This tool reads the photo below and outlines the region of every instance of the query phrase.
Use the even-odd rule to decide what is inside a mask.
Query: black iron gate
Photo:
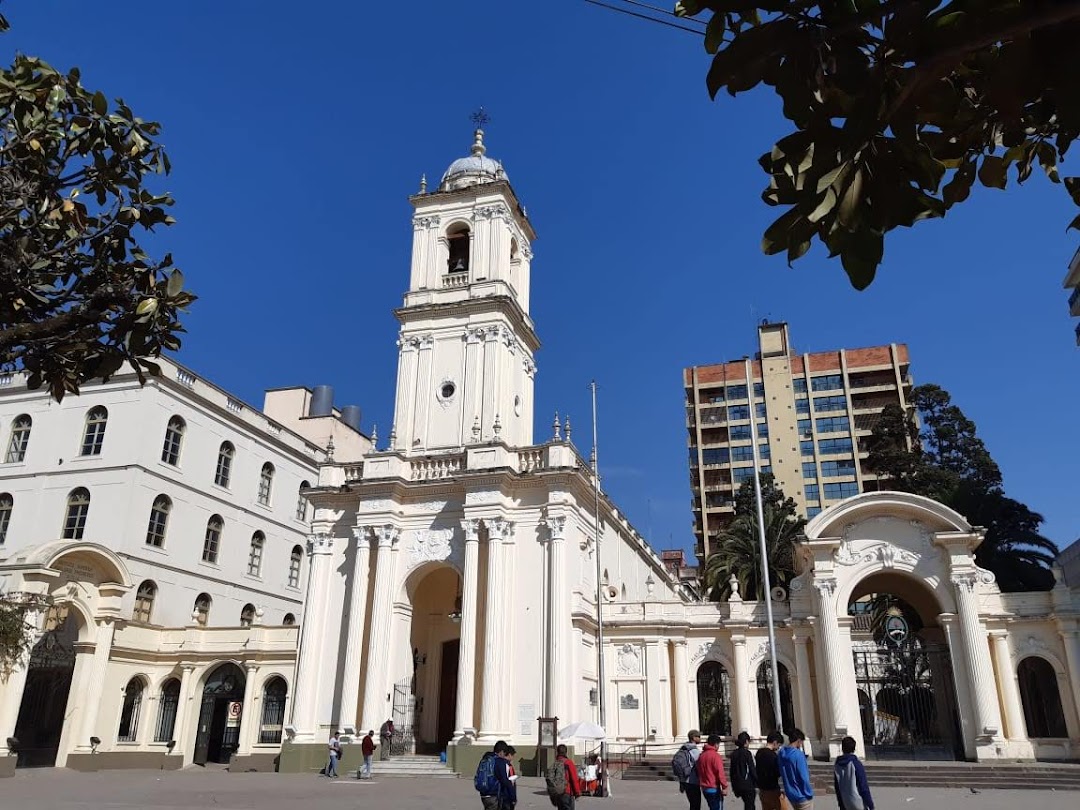
[[[395,684],[392,717],[394,725],[394,732],[391,742],[390,752],[392,756],[397,756],[414,753],[415,742],[414,731],[417,711],[416,700],[414,692],[415,677],[408,677]]]
[[[78,636],[78,629],[74,621],[69,619],[67,605],[51,607],[45,622],[46,631],[30,652],[27,675],[14,734],[17,741],[17,767],[54,767],[63,728],[76,656],[74,645]]]
[[[911,637],[898,644],[884,640],[871,647],[856,648],[853,652],[861,725],[868,758],[886,759],[952,760],[962,757],[953,675],[947,646],[939,644],[927,644],[917,637]]]

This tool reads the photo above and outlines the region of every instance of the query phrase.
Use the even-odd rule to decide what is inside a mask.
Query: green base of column
[[[278,771],[282,773],[320,773],[328,763],[328,748],[326,743],[296,743],[284,742],[278,759]],[[343,775],[350,771],[354,772],[363,765],[363,758],[359,743],[342,746],[342,757],[338,764],[339,775]]]
[[[447,763],[449,768],[463,777],[473,777],[480,760],[486,752],[491,750],[490,746],[474,744],[454,744],[447,747]],[[540,776],[539,747],[535,745],[516,745],[517,753],[515,760],[515,769],[520,776]],[[574,755],[574,746],[568,746],[568,754],[572,759]]]

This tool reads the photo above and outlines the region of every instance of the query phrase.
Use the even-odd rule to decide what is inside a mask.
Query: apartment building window
[[[95,456],[101,454],[108,417],[107,411],[104,407],[98,406],[89,410],[86,419],[83,439],[80,451],[80,456]]]
[[[843,378],[839,373],[834,375],[828,375],[813,377],[811,381],[811,387],[814,392],[837,390],[843,390]]]
[[[858,494],[858,486],[856,482],[844,482],[840,483],[828,483],[824,485],[824,495],[827,500],[837,500],[851,497]]]
[[[814,457],[814,442],[811,440],[804,440],[800,442],[800,454],[804,457]]]
[[[212,604],[212,600],[209,594],[201,593],[195,600],[193,612],[193,617],[197,625],[204,627],[208,625],[209,617]]]
[[[138,589],[133,613],[132,617],[133,621],[147,624],[151,623],[153,605],[156,597],[157,588],[155,582],[148,580],[141,583]]]
[[[807,393],[807,382],[805,377],[798,377],[793,379],[793,390],[797,393]]]
[[[6,536],[10,525],[13,508],[13,496],[7,492],[0,494],[0,545],[4,544],[6,540]]]
[[[299,587],[301,571],[301,566],[303,558],[303,550],[301,546],[297,545],[293,547],[290,557],[288,576],[288,585],[291,587]]]
[[[763,465],[760,470],[761,475],[772,474],[772,469],[771,465]]]
[[[840,411],[846,411],[847,407],[846,397],[842,395],[835,395],[837,396],[815,397],[814,402],[814,411],[824,413]]]
[[[767,418],[767,407],[765,402],[756,402],[755,405],[755,417],[759,419]]]
[[[63,531],[63,539],[81,540],[84,535],[90,501],[90,492],[85,488],[80,487],[72,490],[67,499],[67,506]]]
[[[168,518],[172,507],[172,501],[165,495],[159,495],[153,503],[150,515],[145,544],[158,548],[162,548],[165,538]]]
[[[230,442],[226,441],[221,444],[218,455],[214,483],[219,486],[226,488],[230,486],[231,470],[232,463],[235,455],[235,448]]]
[[[263,505],[269,505],[271,496],[272,485],[274,474],[274,466],[268,462],[262,466],[260,473],[258,492],[257,498],[259,503]]]
[[[755,382],[753,385],[754,398],[763,398],[765,394],[765,391],[763,382]]]
[[[849,418],[846,416],[836,416],[832,417],[824,417],[816,420],[816,428],[818,433],[827,433],[848,432],[850,429]]]
[[[178,465],[182,442],[186,427],[184,420],[178,416],[173,416],[168,423],[165,435],[161,458],[163,462],[174,466]]]
[[[769,460],[771,457],[771,452],[769,444],[759,444],[759,455],[762,460]]]
[[[223,519],[218,515],[214,515],[208,520],[204,538],[204,544],[202,552],[202,560],[209,563],[216,564],[218,560],[221,537],[223,529]]]
[[[713,389],[706,391],[702,391],[701,394],[703,402],[713,404],[725,402],[725,397],[723,389]]]
[[[728,448],[709,448],[702,451],[703,464],[708,465],[716,465],[729,463],[729,458],[730,454]]]
[[[820,499],[820,494],[819,485],[815,483],[816,484],[808,484],[804,486],[804,493],[805,499],[809,502],[818,502]]]
[[[822,478],[830,478],[850,476],[855,475],[855,461],[852,459],[841,459],[837,460],[821,461]]]
[[[250,544],[248,566],[248,575],[258,578],[261,574],[261,567],[265,540],[265,536],[260,530],[253,534]]]
[[[807,516],[809,520],[815,517],[822,511],[820,506],[813,506],[807,508]]]
[[[302,481],[299,487],[296,510],[296,519],[303,522],[307,522],[308,510],[308,502],[306,496],[306,492],[310,487],[309,481]],[[691,449],[691,464],[696,466],[697,460],[696,446]]]
[[[812,420],[808,419],[799,419],[797,423],[797,431],[801,439],[802,438],[812,438],[813,433],[812,428]]]
[[[691,445],[688,450],[689,463],[692,468],[697,467],[699,463],[698,460],[698,449],[696,445]],[[299,518],[299,506],[298,508],[298,520]]]
[[[818,442],[818,453],[823,454],[851,453],[853,450],[853,444],[851,438],[833,438],[829,439],[823,439]]]
[[[795,400],[795,405],[796,413],[800,415],[809,415],[810,411],[810,403],[808,398],[800,398]]]
[[[752,478],[753,474],[753,466],[748,467],[736,468],[733,471],[733,478],[735,483],[740,484]]]
[[[753,448],[749,445],[744,446],[739,446],[731,448],[731,455],[732,461],[736,463],[743,462],[748,462],[753,460]]]
[[[735,400],[742,400],[747,399],[748,390],[746,385],[738,385],[734,386],[728,386],[726,390],[726,398],[728,401]]]
[[[729,427],[729,440],[732,441],[749,440],[752,436],[752,427],[749,424],[745,425],[740,425]]]
[[[769,434],[768,425],[763,422],[757,424],[757,434],[758,438],[768,438]]]
[[[802,475],[805,480],[817,480],[817,473],[816,464],[813,462],[802,462]]]
[[[253,624],[256,612],[254,605],[249,603],[242,608],[240,620],[240,626],[244,628],[250,628]]]
[[[32,419],[27,413],[19,416],[13,421],[11,433],[5,458],[5,463],[19,463],[25,460],[32,427]]]
[[[735,421],[748,420],[750,417],[750,405],[735,405],[728,408],[728,419],[731,421]]]

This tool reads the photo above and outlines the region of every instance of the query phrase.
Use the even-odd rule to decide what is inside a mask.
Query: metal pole
[[[600,494],[598,462],[596,383],[594,379],[590,384],[592,407],[593,446],[591,457],[591,464],[593,473],[594,507],[594,554],[596,573],[597,667],[599,725],[606,730],[606,707],[605,694],[606,690],[604,660],[603,609],[601,553],[600,510]],[[608,765],[606,739],[600,741],[600,756],[602,770],[602,796],[611,796],[607,776]]]
[[[750,406],[754,485],[761,560],[763,596],[765,602],[769,641],[772,678],[774,721],[777,730],[783,730],[782,710],[781,706],[776,641],[772,604],[771,583],[767,553],[767,544],[759,470],[759,453],[756,423],[756,410],[753,393],[752,364],[750,359],[746,358],[745,363],[748,397]]]

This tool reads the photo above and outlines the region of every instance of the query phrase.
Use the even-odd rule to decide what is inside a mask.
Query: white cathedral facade
[[[397,316],[401,324],[394,425],[387,448],[371,451],[357,462],[324,464],[309,497],[315,507],[308,595],[299,648],[295,691],[281,757],[283,771],[318,767],[331,729],[362,735],[393,719],[398,751],[446,752],[451,768],[466,773],[491,741],[509,739],[529,762],[538,741],[538,717],[598,721],[598,697],[603,689],[611,751],[676,745],[691,727],[732,736],[742,730],[761,736],[775,725],[764,605],[737,597],[721,604],[694,601],[609,499],[601,495],[596,533],[592,472],[557,421],[546,441],[534,440],[533,390],[539,341],[528,309],[534,232],[501,164],[489,158],[479,130],[469,156],[452,163],[436,190],[412,196],[414,236],[409,287]],[[881,491],[857,496],[824,511],[808,525],[799,576],[775,602],[782,724],[804,729],[817,756],[835,755],[849,733],[869,755],[972,759],[1076,759],[1080,754],[1080,585],[1060,577],[1053,592],[1004,594],[973,558],[983,532],[944,506],[916,496]],[[604,683],[598,681],[596,591],[604,602]],[[859,608],[881,603],[887,635]],[[581,754],[594,743],[566,739]]]

